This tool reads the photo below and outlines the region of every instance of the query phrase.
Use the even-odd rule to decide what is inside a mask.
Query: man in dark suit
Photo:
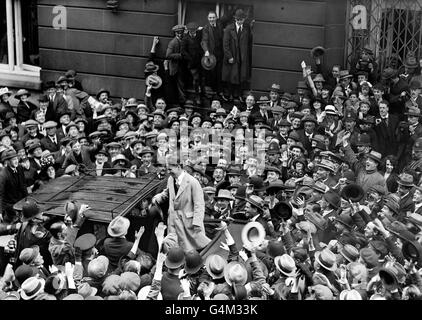
[[[60,114],[64,111],[68,111],[68,105],[66,101],[60,93],[57,93],[56,85],[54,81],[50,81],[46,83],[45,93],[46,97],[47,95],[49,100],[49,105],[47,109],[47,110],[51,110],[54,115],[54,119],[47,119],[46,117],[46,121],[50,120],[59,121]]]
[[[382,155],[384,157],[391,154],[396,156],[397,152],[398,146],[396,131],[399,121],[397,116],[389,113],[389,103],[384,100],[379,103],[379,110],[380,118],[376,119],[376,123],[375,130],[377,137],[377,139],[380,143],[377,149]]]
[[[44,138],[41,139],[41,145],[43,149],[44,150],[48,150],[53,153],[58,152],[60,148],[60,141],[56,133],[57,129],[57,123],[53,121],[47,121],[44,125],[44,129],[46,130],[47,134]]]
[[[228,25],[224,30],[223,43],[224,57],[222,73],[222,80],[228,84],[234,98],[238,98],[242,101],[241,92],[249,88],[249,82],[251,75],[252,47],[252,34],[250,26],[245,24],[246,15],[242,9],[237,9],[235,15],[235,22]]]
[[[14,204],[23,198],[28,195],[28,193],[25,181],[24,169],[20,166],[17,153],[9,150],[3,152],[1,162],[5,165],[4,169],[0,171],[0,221],[2,221],[10,223],[16,220],[16,214],[13,208]]]
[[[403,173],[399,175],[398,186],[398,193],[400,197],[398,215],[397,219],[402,222],[403,222],[406,217],[408,212],[410,213],[415,210],[415,204],[413,200],[413,194],[412,190],[414,185],[414,179],[412,175],[407,173]]]
[[[299,135],[300,141],[309,154],[311,153],[312,149],[312,144],[311,140],[317,132],[317,120],[314,116],[310,115],[306,115],[301,121],[303,124],[304,129],[301,129],[297,131],[298,135]]]
[[[176,86],[179,102],[182,104],[184,104],[186,100],[184,91],[183,72],[183,67],[182,47],[182,41],[185,28],[183,25],[177,25],[172,28],[173,33],[175,31],[175,37],[169,42],[166,53],[166,58],[169,62],[168,66],[169,68],[169,73],[170,77],[174,82]]]
[[[203,28],[202,33],[202,38],[201,45],[206,57],[210,56],[212,53],[216,58],[216,65],[213,69],[206,72],[206,84],[208,85],[221,96],[222,94],[221,75],[223,59],[224,54],[223,51],[223,28],[214,11],[210,11],[208,14],[208,24]]]
[[[45,121],[55,120],[56,116],[49,99],[47,95],[42,95],[38,98],[39,104],[39,108],[35,109],[31,114],[30,118],[36,120],[36,114],[41,111],[44,115],[45,117]]]
[[[262,117],[267,125],[270,125],[273,121],[274,116],[271,110],[269,110],[270,106],[270,102],[267,96],[261,96],[259,100],[257,101],[258,109],[256,106],[252,109],[252,113],[251,118],[254,119],[258,117]]]

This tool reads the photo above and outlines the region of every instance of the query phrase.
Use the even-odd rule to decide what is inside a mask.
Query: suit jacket
[[[111,269],[108,269],[111,271],[117,268],[118,264],[120,258],[128,254],[132,247],[133,243],[128,241],[126,238],[117,238],[111,237],[113,238],[105,238],[103,246],[103,252],[105,256],[109,259]]]
[[[304,129],[302,129],[295,131],[298,133],[300,140],[300,141],[303,145],[306,150],[307,150],[308,154],[310,154],[312,150],[312,144],[310,140],[306,135]],[[313,138],[317,132],[316,128],[312,136]]]
[[[167,188],[162,192],[154,197],[159,204],[169,201],[168,218],[168,233],[174,233],[177,235],[179,244],[185,251],[201,249],[208,245],[211,240],[205,235],[204,220],[205,205],[204,200],[204,195],[199,181],[186,172],[176,194],[174,184],[174,179],[171,175],[168,179]]]
[[[28,195],[27,188],[25,181],[24,169],[20,166],[17,167],[17,173],[13,173],[13,172],[9,167],[5,167],[0,170],[0,213],[3,213],[3,210],[11,209],[14,204],[23,198]]]
[[[209,23],[203,28],[202,33],[202,38],[201,45],[204,52],[208,51],[216,56],[217,61],[223,59],[223,28],[220,21],[216,21],[216,31],[220,38],[215,39],[214,33],[210,24]]]
[[[51,107],[52,112],[54,113],[55,121],[59,123],[60,114],[64,111],[67,111],[68,109],[68,105],[62,94],[58,93],[56,93],[53,100],[52,101],[50,100],[49,106],[49,110]]]
[[[374,128],[377,138],[378,144],[375,149],[379,151],[382,155],[384,157],[391,154],[396,156],[398,148],[398,141],[396,133],[397,125],[398,127],[399,120],[397,116],[389,113],[388,120],[388,127],[384,121],[379,122]]]
[[[40,142],[43,149],[44,150],[48,150],[53,153],[59,151],[60,147],[60,141],[56,133],[56,142],[58,143],[55,143],[51,140],[49,136],[43,137]]]
[[[176,37],[175,37],[169,42],[166,53],[166,58],[168,59],[169,63],[169,72],[170,76],[176,75],[180,69],[181,71],[182,56],[181,52],[182,40],[180,40]]]
[[[95,169],[95,165],[91,158],[91,154],[96,150],[96,147],[90,147],[82,146],[81,148],[82,162],[80,163],[76,160],[75,155],[73,151],[67,156],[63,163],[62,168],[64,169],[70,165],[72,164],[77,165],[83,165],[88,169]],[[95,175],[95,171],[90,174]]]
[[[243,29],[238,39],[238,36],[235,23],[228,25],[224,31],[223,44],[224,55],[222,73],[222,80],[234,84],[239,84],[250,79],[251,75],[252,55],[252,34],[249,26],[243,23]],[[231,57],[235,61],[231,64],[228,62]]]
[[[406,216],[407,211],[412,212],[415,210],[415,204],[413,201],[413,192],[409,192],[405,197],[400,199],[399,204],[398,220],[403,222],[403,220]]]

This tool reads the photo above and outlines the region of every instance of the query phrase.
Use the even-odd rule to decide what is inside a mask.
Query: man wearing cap
[[[387,89],[389,86],[389,94],[387,94],[387,100],[391,103],[390,109],[390,113],[398,115],[403,114],[405,106],[406,97],[409,91],[409,86],[406,80],[400,78],[397,70],[390,68],[392,67],[388,67],[383,70],[381,77],[386,83]]]
[[[409,100],[406,101],[405,105],[406,109],[407,109],[412,106],[421,109],[422,107],[422,97],[420,96],[421,92],[421,88],[422,86],[419,80],[412,80],[410,83],[409,87],[410,91],[410,95]]]
[[[39,123],[36,121],[32,119],[29,119],[29,120],[25,122],[25,127],[27,131],[27,132],[21,139],[22,143],[25,144],[28,140],[32,140],[36,139],[40,140],[45,136],[38,132],[38,129]]]
[[[398,145],[398,149],[397,156],[399,160],[399,168],[402,168],[406,164],[410,163],[411,161],[412,148],[418,138],[422,137],[422,124],[419,122],[422,116],[419,107],[410,106],[405,114],[407,117],[408,122],[402,121],[398,124],[397,135]]]
[[[181,53],[183,58],[186,63],[187,67],[190,72],[193,82],[191,84],[196,94],[196,100],[197,104],[200,104],[200,92],[204,92],[202,83],[201,62],[202,53],[201,42],[202,35],[200,30],[198,30],[199,25],[195,22],[191,22],[186,25],[187,33],[183,38],[181,44]]]
[[[59,151],[60,147],[60,142],[56,133],[57,131],[57,123],[54,121],[48,121],[44,124],[44,128],[46,131],[46,136],[42,138],[40,142],[43,149],[44,150],[48,150],[53,153]]]
[[[242,90],[247,89],[247,84],[250,80],[251,75],[252,49],[252,33],[250,27],[245,22],[247,16],[242,9],[237,9],[234,16],[235,22],[228,25],[224,31],[223,42],[224,58],[222,72],[222,80],[228,84],[234,98],[240,98],[242,102]]]
[[[178,97],[178,101],[182,104],[184,104],[186,99],[184,91],[183,74],[182,68],[183,64],[183,58],[181,49],[182,45],[182,41],[184,33],[185,27],[182,25],[177,25],[172,28],[172,30],[175,34],[175,36],[169,43],[166,52],[166,57],[169,62],[168,64],[170,77],[172,78],[175,84],[176,88],[176,96]]]
[[[270,214],[269,213],[268,208],[265,208],[264,201],[262,198],[256,195],[252,195],[246,198],[245,214],[248,220],[252,222],[259,222],[264,228],[267,235],[271,236],[275,236],[274,227],[272,223]]]
[[[143,148],[139,155],[141,156],[141,160],[142,164],[139,167],[137,171],[137,175],[138,177],[149,174],[154,174],[158,173],[159,169],[153,165],[153,158],[155,153],[154,152],[150,147],[146,147],[144,148]]]

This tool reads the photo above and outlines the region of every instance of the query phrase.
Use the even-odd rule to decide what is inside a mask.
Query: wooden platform
[[[157,192],[157,188],[163,181],[156,179],[146,179],[142,178],[138,179],[117,177],[105,177],[81,176],[79,177],[61,177],[52,181],[39,190],[28,196],[28,199],[32,199],[37,202],[44,214],[53,215],[64,216],[64,204],[69,200],[73,200],[80,204],[87,204],[91,207],[90,214],[90,220],[103,223],[108,223],[115,217],[119,215],[125,215],[138,203],[144,199],[152,196]],[[20,212],[25,199],[24,199],[15,204],[14,208]]]

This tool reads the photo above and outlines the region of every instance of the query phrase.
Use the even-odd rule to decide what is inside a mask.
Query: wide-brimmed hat
[[[325,113],[327,114],[334,115],[338,116],[338,112],[336,108],[334,107],[336,106],[330,105],[326,105],[324,109]]]
[[[4,151],[1,156],[1,162],[3,162],[7,160],[9,160],[13,158],[18,157],[18,155],[15,150],[6,150],[8,151]]]
[[[148,61],[145,66],[144,72],[146,73],[157,72],[159,70],[159,66],[157,65],[152,61]]]
[[[293,144],[289,147],[289,150],[292,150],[293,148],[297,148],[301,149],[304,154],[306,150],[301,142],[297,142]]]
[[[13,92],[8,89],[7,87],[2,87],[4,88],[0,88],[0,96],[1,98],[4,94],[8,94],[11,95]]]
[[[15,98],[20,99],[21,96],[26,95],[29,97],[31,94],[28,90],[24,89],[19,89],[15,95]]]
[[[324,250],[315,253],[315,261],[322,267],[327,270],[331,271],[335,271],[337,268],[336,257],[334,253],[331,250],[327,249],[322,249]]]
[[[415,235],[407,229],[405,225],[402,223],[398,221],[393,221],[390,225],[386,225],[386,229],[397,237],[405,241],[410,242],[415,241]]]
[[[276,180],[276,181],[269,183],[269,184],[266,190],[267,194],[277,193],[278,191],[283,190],[285,186],[282,180]]]
[[[211,54],[208,56],[203,56],[201,59],[201,63],[202,67],[206,70],[213,70],[215,67],[217,63],[217,59],[216,59],[215,55]]]
[[[226,264],[227,266],[227,262],[224,258],[217,254],[212,254],[207,257],[205,263],[205,267],[208,273],[211,277],[213,279],[219,279],[224,277],[224,272]]]
[[[196,250],[193,250],[186,253],[185,254],[185,261],[184,270],[185,270],[187,274],[194,274],[198,272],[204,265],[204,263],[202,257]]]
[[[282,256],[278,256],[274,258],[274,263],[278,271],[282,273],[284,275],[288,277],[294,277],[296,273],[296,265],[294,260],[291,256],[287,254],[283,254]]]
[[[404,258],[410,261],[416,261],[420,267],[421,263],[422,265],[422,245],[417,241],[408,241],[404,243],[403,242],[402,251]]]
[[[398,178],[399,178],[397,181],[398,184],[407,187],[413,187],[414,185],[414,179],[412,175],[408,173],[401,173]]]
[[[380,153],[376,151],[372,150],[371,152],[366,155],[367,157],[372,159],[379,163],[381,163],[382,159],[382,157],[381,153]]]
[[[174,269],[181,267],[185,262],[185,257],[183,249],[180,247],[176,246],[171,248],[170,249],[167,256],[165,262],[165,266],[166,264],[167,268]]]
[[[152,74],[148,76],[145,81],[146,85],[146,86],[150,86],[153,88],[151,89],[156,89],[160,88],[162,84],[162,80],[161,77],[155,74]]]
[[[221,189],[217,192],[219,193],[214,197],[214,199],[219,200],[219,199],[226,200],[234,200],[234,198],[229,190],[223,189]]]
[[[44,291],[45,280],[36,276],[35,277],[31,277],[27,279],[22,283],[21,287],[18,291],[21,296],[22,300],[30,300],[40,293]]]
[[[232,261],[225,266],[224,271],[224,277],[226,281],[229,285],[244,285],[247,281],[248,274],[245,265],[236,261]]]
[[[250,222],[245,225],[242,230],[241,235],[242,243],[245,245],[254,245],[262,243],[265,238],[266,233],[264,228],[262,224],[254,221],[255,222]]]
[[[343,213],[334,219],[334,220],[342,224],[348,228],[348,229],[352,229],[353,225],[353,221],[350,215],[345,213]]]
[[[130,226],[130,222],[127,218],[120,216],[118,216],[112,220],[108,226],[107,231],[110,236],[115,237],[120,237],[126,235],[129,227]]]

